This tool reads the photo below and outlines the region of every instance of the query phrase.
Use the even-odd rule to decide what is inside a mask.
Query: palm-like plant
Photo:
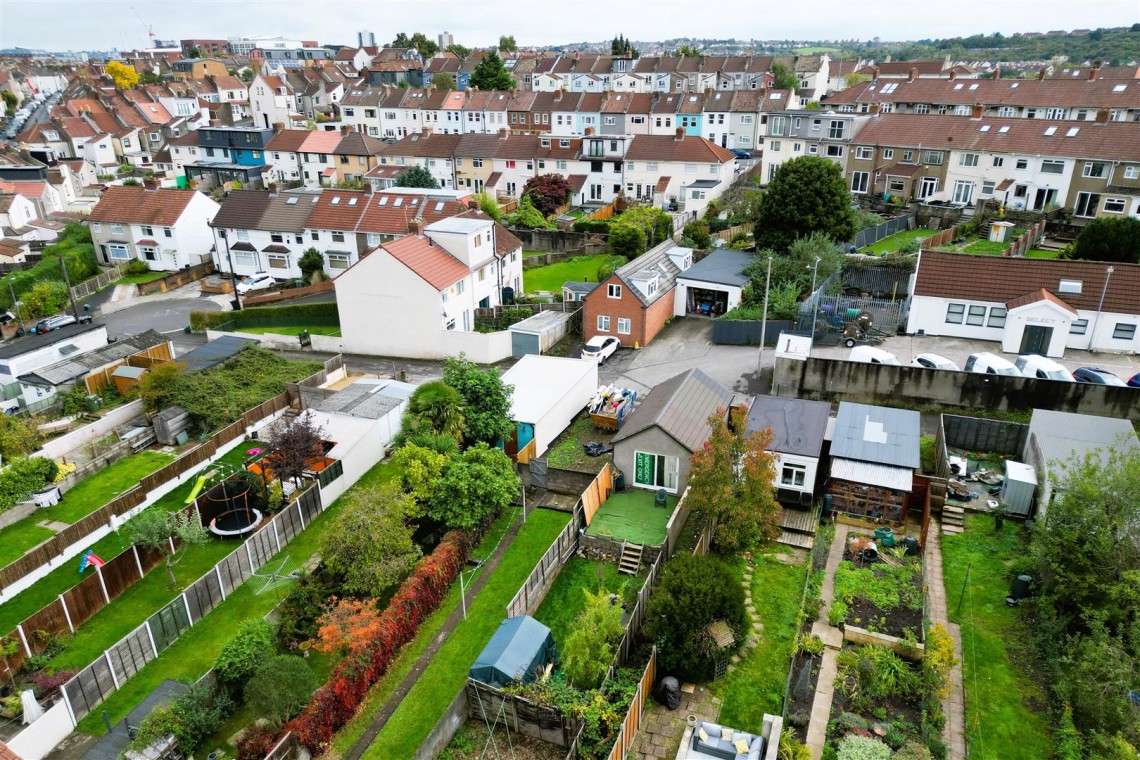
[[[408,411],[410,416],[417,417],[427,423],[434,433],[448,435],[461,440],[465,425],[462,400],[458,391],[441,381],[434,381],[419,386],[409,398]]]

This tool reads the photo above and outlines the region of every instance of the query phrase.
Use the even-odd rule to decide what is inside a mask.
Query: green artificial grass
[[[542,555],[569,520],[569,514],[537,509],[530,514],[484,587],[467,608],[467,620],[460,623],[424,671],[363,757],[372,760],[412,757],[463,685],[470,667],[500,624],[507,604],[518,590]]]
[[[807,569],[806,565],[787,565],[766,554],[756,554],[752,574],[752,601],[764,627],[756,647],[742,654],[742,659],[734,671],[709,686],[714,694],[724,700],[720,714],[720,723],[757,734],[762,730],[764,713],[780,715],[793,651],[796,641],[795,619],[800,606]]]
[[[545,266],[523,269],[523,290],[527,293],[534,293],[540,291],[560,293],[564,283],[568,281],[584,281],[597,282],[597,271],[607,256],[602,255],[576,257],[569,260]]]
[[[8,564],[55,534],[50,529],[39,527],[37,523],[49,521],[72,524],[100,508],[123,492],[138,484],[139,480],[164,466],[174,459],[173,455],[152,451],[144,451],[117,461],[94,473],[66,492],[59,503],[45,509],[39,509],[19,522],[0,530],[0,567]]]
[[[556,645],[562,650],[578,616],[585,607],[587,600],[585,591],[596,592],[600,590],[626,598],[635,594],[643,585],[648,569],[644,567],[638,576],[620,574],[615,563],[574,556],[568,561],[555,580],[541,605],[534,615],[535,619],[550,628]]]
[[[298,325],[285,327],[241,327],[236,329],[240,332],[255,334],[273,334],[297,337],[300,332],[307,330],[312,335],[333,336],[338,338],[341,334],[339,326],[324,326]]]
[[[993,519],[987,515],[967,515],[963,534],[942,536],[943,569],[950,621],[961,624],[963,678],[966,692],[966,726],[970,757],[979,760],[1027,760],[1052,756],[1053,745],[1047,729],[1053,721],[1036,707],[1048,702],[1039,682],[1026,670],[1035,664],[1022,612],[1005,604],[1009,588],[1009,563],[1027,551],[1015,527],[1007,524],[1003,533],[993,533]]]
[[[923,228],[912,230],[906,230],[887,237],[873,244],[860,249],[860,253],[877,255],[896,252],[911,241],[925,239],[937,233],[937,231]]]
[[[590,534],[607,536],[644,545],[660,545],[665,541],[667,524],[678,500],[672,495],[667,496],[667,505],[663,507],[655,506],[655,491],[633,488],[621,493],[612,494],[594,515],[587,530]]]
[[[992,242],[988,240],[977,240],[966,245],[962,250],[966,253],[972,254],[999,255],[1009,247],[1010,243],[1006,243]]]
[[[1061,251],[1059,250],[1036,249],[1032,249],[1024,253],[1025,258],[1048,259],[1055,259],[1060,257]]]
[[[124,276],[113,284],[143,284],[164,278],[169,273],[156,271],[141,274]]]

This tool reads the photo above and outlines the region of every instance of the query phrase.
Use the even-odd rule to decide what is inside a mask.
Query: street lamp
[[[16,310],[20,324],[21,330],[26,331],[19,303],[15,297],[11,277],[6,277],[5,279],[8,285],[11,297],[12,304]]]
[[[816,256],[813,265],[813,276],[811,292],[809,298],[813,299],[811,338],[812,342],[811,345],[814,346],[816,326],[816,320],[819,308],[819,303],[816,297],[816,281],[818,268],[821,258]]]
[[[1089,351],[1093,350],[1094,346],[1096,331],[1107,290],[1110,278],[1114,271],[1114,267],[1110,266],[1106,268],[1106,275],[1098,305],[1097,311],[1094,320],[1090,334]]]
[[[767,270],[762,317],[762,325],[757,370],[758,378],[762,370],[762,360],[766,334],[766,324],[769,295],[770,279],[773,257],[769,256],[767,260]]]

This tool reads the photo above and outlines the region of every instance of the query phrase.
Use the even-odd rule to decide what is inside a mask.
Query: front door
[[[1027,325],[1024,330],[1021,346],[1019,353],[1024,354],[1034,354],[1045,355],[1048,349],[1052,334],[1053,328],[1039,325]]]

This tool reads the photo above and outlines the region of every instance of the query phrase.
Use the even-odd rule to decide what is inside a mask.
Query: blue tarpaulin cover
[[[516,681],[527,682],[533,681],[545,666],[555,660],[555,644],[549,628],[528,616],[518,616],[504,620],[469,671],[470,678],[499,688]]]

